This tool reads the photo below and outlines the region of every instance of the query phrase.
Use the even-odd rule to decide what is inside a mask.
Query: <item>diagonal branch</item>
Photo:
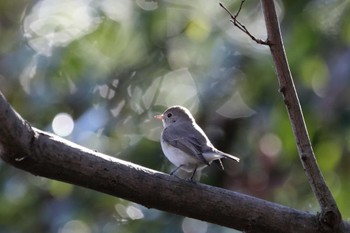
[[[99,153],[77,145],[58,137],[30,127],[11,107],[0,92],[0,157],[9,164],[33,174],[77,185],[126,199],[143,205],[150,208],[155,208],[173,213],[191,217],[229,227],[252,232],[280,232],[284,229],[286,224],[290,224],[290,229],[284,232],[311,232],[317,228],[315,215],[290,208],[238,193],[223,189],[202,184],[198,184],[180,179]],[[295,219],[291,225],[290,223],[290,219]]]
[[[341,229],[342,218],[335,201],[329,189],[326,184],[321,172],[318,166],[309,137],[300,104],[286,56],[276,12],[275,10],[274,1],[268,0],[261,0],[266,24],[271,53],[275,64],[280,87],[280,92],[282,93],[291,123],[297,146],[301,162],[303,166],[311,187],[320,205],[321,209],[320,221],[333,231],[336,230]]]
[[[61,138],[30,127],[11,107],[0,92],[0,157],[9,164],[33,174],[73,184],[129,200],[143,205],[149,208],[154,208],[248,232],[291,232],[306,233],[317,232],[319,228],[316,215],[294,209],[235,192],[202,184],[190,182],[102,154],[77,145]],[[346,229],[350,232],[350,224],[345,223]]]

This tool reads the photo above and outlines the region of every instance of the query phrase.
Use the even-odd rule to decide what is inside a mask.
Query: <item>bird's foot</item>
[[[176,168],[171,172],[170,171],[170,175],[173,175],[184,165],[180,165],[180,166]]]
[[[199,183],[197,181],[193,179],[193,177],[189,178],[187,178],[186,181],[187,181],[194,184]]]

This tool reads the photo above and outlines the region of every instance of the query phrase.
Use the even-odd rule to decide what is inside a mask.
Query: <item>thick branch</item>
[[[321,172],[319,168],[311,145],[299,100],[296,91],[292,77],[286,57],[274,4],[274,1],[268,0],[261,0],[264,13],[271,53],[275,63],[280,87],[280,92],[282,93],[292,126],[293,132],[295,137],[300,158],[312,189],[321,207],[321,222],[325,224],[332,232],[341,229],[342,218],[335,201],[325,182]]]
[[[30,127],[9,105],[0,92],[0,155],[2,159],[16,167],[37,175],[77,185],[126,199],[143,205],[150,208],[154,208],[182,215],[249,232],[317,232],[317,216],[252,197],[227,190],[202,184],[193,183],[105,155],[82,147],[55,136]]]

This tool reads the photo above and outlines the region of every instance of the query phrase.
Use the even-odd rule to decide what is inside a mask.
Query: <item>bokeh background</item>
[[[230,23],[228,14],[220,7],[218,1],[82,0],[1,0],[0,8],[0,89],[14,108],[35,127],[54,133],[86,147],[156,170],[168,172],[174,168],[162,155],[159,140],[162,124],[151,117],[169,106],[179,104],[189,108],[214,144],[220,149],[239,156],[242,160],[239,164],[224,160],[226,170],[222,172],[213,167],[206,168],[201,182],[244,193],[316,214],[319,208],[300,163],[288,117],[280,94],[271,56],[267,47],[256,44]],[[350,221],[350,168],[350,2],[342,0],[276,1],[287,55],[303,109],[309,132],[320,167],[345,219]],[[161,232],[186,233],[235,232],[234,230],[203,222],[166,213],[90,190],[35,176],[0,162],[0,233],[40,232],[59,233]],[[257,38],[266,39],[266,32],[260,2],[254,0],[246,2],[238,18]],[[240,1],[226,0],[222,3],[233,12],[238,9]]]

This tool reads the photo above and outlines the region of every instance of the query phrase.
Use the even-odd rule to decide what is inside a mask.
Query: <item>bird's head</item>
[[[188,109],[182,106],[173,106],[165,110],[163,114],[155,116],[155,118],[162,120],[164,127],[168,127],[170,125],[175,123],[176,122],[190,122],[190,123],[194,122],[194,119],[192,115]]]

